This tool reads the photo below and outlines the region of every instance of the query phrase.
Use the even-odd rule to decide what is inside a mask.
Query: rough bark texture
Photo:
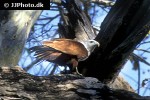
[[[114,74],[120,72],[121,66],[125,59],[137,44],[142,40],[146,33],[148,27],[143,27],[147,21],[148,24],[149,12],[148,7],[150,3],[149,0],[117,0],[119,1],[114,7],[108,15],[103,23],[100,33],[96,39],[101,43],[101,48],[97,49],[97,50],[88,60],[84,62],[79,65],[80,71],[86,76],[91,76],[96,77],[103,82],[106,80],[111,80]],[[84,77],[73,75],[61,75],[42,77],[38,77],[30,75],[20,70],[13,68],[10,69],[5,67],[6,68],[0,68],[0,98],[6,100],[10,99],[31,100],[59,100],[57,99],[66,100],[86,100],[90,99],[101,100],[135,100],[133,99],[149,100],[150,98],[142,97],[134,93],[121,90],[117,90],[111,89],[94,78]],[[41,11],[0,11],[1,16],[0,21],[1,24],[0,29],[0,66],[12,66],[17,64],[22,49],[31,27]],[[76,6],[74,15],[75,16],[69,15],[71,19],[73,16],[72,23],[76,26],[72,26],[76,30],[72,31],[75,37],[80,40],[85,39],[93,39],[94,34],[91,28],[89,21],[82,12],[79,8],[81,7]],[[116,38],[120,32],[122,36],[119,36],[119,42]],[[70,12],[74,11],[69,6]],[[128,39],[135,40],[127,42]],[[67,8],[67,4],[63,5]],[[138,15],[143,15],[144,12],[144,17]],[[135,7],[134,10],[130,8]],[[138,19],[142,17],[141,21]],[[125,6],[121,5],[125,3]],[[133,10],[133,13],[129,12]],[[137,19],[139,23],[136,23]],[[109,41],[103,41],[106,39]],[[138,1],[134,4],[135,1]],[[70,0],[71,2],[74,0]],[[80,27],[76,25],[80,25]]]
[[[98,40],[101,45],[100,48],[96,49],[94,53],[87,60],[83,62],[80,62],[78,68],[80,73],[81,73],[85,76],[95,77],[104,82],[109,82],[115,79],[118,75],[123,66],[130,54],[135,48],[144,38],[148,32],[150,27],[150,0],[117,0],[116,3],[109,12],[105,19],[104,20],[101,26],[101,29],[99,33],[96,38],[97,42]]]
[[[111,88],[116,89],[128,90],[127,91],[135,92],[135,90],[131,87],[129,83],[125,81],[123,77],[119,76],[113,81],[115,82],[111,82],[107,84],[105,84]]]
[[[101,29],[98,35],[94,34],[91,24],[89,19],[81,9],[81,4],[79,0],[65,0],[67,1],[61,4],[67,9],[68,13],[62,16],[66,16],[63,18],[66,23],[62,25],[59,24],[60,32],[62,34],[67,38],[76,38],[76,40],[81,40],[93,39],[97,40],[100,44],[100,47],[96,49],[94,53],[85,61],[79,62],[78,68],[79,72],[83,74],[85,76],[95,77],[102,81],[108,83],[106,82],[114,81],[114,80],[118,75],[130,54],[135,48],[144,38],[148,32],[149,31],[150,23],[150,1],[148,0],[117,0],[116,3],[109,12],[102,24],[100,29]]]
[[[7,67],[1,67],[0,70],[0,99],[5,100],[138,100],[149,100],[150,98],[150,97],[142,97],[132,92],[127,91],[123,90],[118,90],[112,89],[103,84],[95,78],[89,77],[84,77],[68,74],[70,75],[56,75],[44,77],[38,77],[30,75],[21,70],[18,70],[18,67],[12,67],[11,69]]]
[[[22,51],[27,38],[32,26],[37,19],[41,12],[40,10],[38,11],[39,10],[34,11],[36,10],[1,10],[0,13],[1,17],[0,18],[0,52],[0,67],[3,66],[9,66],[9,67],[17,65]]]

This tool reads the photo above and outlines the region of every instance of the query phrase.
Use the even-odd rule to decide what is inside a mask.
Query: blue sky
[[[123,76],[126,81],[127,81],[136,91],[138,86],[137,84],[138,74],[137,74],[138,72],[133,70],[132,64],[129,60],[125,65],[120,74],[122,76]],[[52,69],[51,64],[48,62],[44,61],[39,63],[38,63],[32,68],[28,71],[30,74],[37,75],[48,75],[50,70]],[[99,26],[105,17],[107,13],[105,11],[99,10],[96,14],[97,17],[93,18],[94,19],[93,22],[94,27],[99,28]],[[24,67],[28,66],[31,62],[35,60],[35,58],[31,58],[30,56],[26,56],[28,55],[27,51],[24,51],[22,58],[20,60],[19,65],[23,67]],[[141,81],[146,78],[150,78],[150,72],[146,72],[149,68],[150,70],[150,66],[148,66],[142,63],[140,63],[141,71]],[[44,15],[39,18],[45,18],[45,16],[54,16],[58,14],[58,12],[55,12],[47,11],[46,10],[41,14]],[[36,45],[40,45],[41,43],[35,41],[31,43],[26,43],[25,47],[28,48],[30,44],[31,47]],[[55,33],[55,29],[54,29],[47,34],[49,34],[48,36],[44,36],[45,39],[44,40],[49,40],[49,37],[53,37],[54,33]],[[53,25],[57,25],[57,24],[59,20],[57,17],[57,19],[51,22],[51,25],[47,25],[45,30],[48,29]],[[41,32],[40,26],[37,26],[36,29],[38,29],[35,33],[38,35],[39,32]],[[139,47],[144,49],[148,48],[149,44],[146,44]],[[148,54],[144,54],[145,57],[147,57],[147,61],[150,62],[150,55]],[[140,88],[140,94],[143,95],[143,93],[145,90],[145,88]],[[37,40],[43,41],[43,38],[44,37],[37,37]],[[40,21],[36,23],[45,23],[49,20],[45,21]],[[146,95],[150,95],[150,90],[144,94]],[[60,67],[59,66],[58,72],[62,69],[64,68]],[[141,54],[141,52],[136,52],[137,54]],[[143,76],[143,71],[145,71],[145,73]],[[33,54],[30,55],[33,57]],[[58,37],[57,35],[56,37]],[[134,82],[133,80],[134,78]]]

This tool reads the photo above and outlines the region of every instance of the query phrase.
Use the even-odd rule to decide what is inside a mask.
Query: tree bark
[[[66,75],[56,75],[44,77],[38,77],[30,75],[21,70],[15,69],[15,67],[10,68],[6,67],[1,67],[0,70],[0,99],[7,100],[138,100],[149,100],[150,98],[150,97],[142,97],[138,95],[135,93],[123,90],[117,89],[112,89],[107,86],[99,81],[95,78],[89,77],[83,77],[75,75],[70,74]]]
[[[135,48],[144,38],[148,32],[150,27],[150,1],[148,0],[117,0],[116,3],[109,12],[108,14],[102,23],[99,34],[97,35],[96,39],[100,44],[100,48],[96,49],[94,53],[87,60],[83,62],[80,62],[78,68],[80,73],[81,73],[85,76],[95,77],[102,81],[107,83],[108,82],[113,81],[118,75],[123,66],[127,60],[128,56],[129,58],[130,53],[132,53]]]
[[[86,61],[82,63],[80,63],[79,67],[81,72],[84,71],[83,74],[86,76],[91,76],[96,77],[99,79],[83,77],[75,75],[61,75],[42,77],[33,76],[28,74],[21,70],[16,70],[13,66],[17,65],[19,57],[20,57],[23,46],[28,36],[29,30],[30,32],[31,27],[37,18],[41,11],[0,11],[1,16],[0,23],[1,23],[0,30],[0,66],[10,66],[13,68],[3,67],[0,68],[0,98],[5,100],[9,99],[32,100],[54,100],[59,99],[63,100],[69,99],[74,100],[78,99],[83,100],[91,99],[100,100],[100,99],[105,100],[115,100],[117,99],[122,100],[133,99],[149,100],[150,97],[142,97],[134,93],[123,90],[114,90],[103,84],[105,78],[107,81],[112,79],[114,74],[119,72],[121,68],[121,65],[136,45],[142,40],[145,35],[147,31],[147,27],[143,27],[148,21],[149,15],[149,9],[146,7],[150,4],[148,0],[143,0],[140,4],[138,3],[140,7],[136,12],[133,14],[128,12],[132,9],[128,9],[134,6],[133,1],[125,0],[120,0],[120,2],[114,6],[114,10],[111,11],[115,12],[118,8],[119,4],[125,3],[128,8],[127,9],[122,16],[120,15],[124,8],[120,9],[114,16],[112,19],[111,18],[113,14],[108,15],[108,18],[104,21],[103,26],[109,20],[108,26],[102,28],[97,38],[97,39],[101,44],[101,48],[98,48],[94,54]],[[81,27],[82,27],[86,30],[85,34],[84,31],[81,36],[86,37],[85,39],[92,38],[95,34],[91,31],[87,30],[92,28],[84,27],[85,23],[89,26],[91,25],[84,20],[84,23],[80,23]],[[144,16],[139,23],[139,25],[135,22],[142,16],[136,17],[143,14],[140,9],[144,7],[145,12]],[[119,42],[111,42],[117,39],[116,38],[121,31],[125,36],[122,37],[123,40],[120,39]],[[123,26],[127,23],[123,21],[127,18],[131,18],[127,24],[127,26]],[[83,39],[76,33],[77,39]],[[105,34],[108,39],[108,43],[106,40],[104,43]],[[127,39],[132,40],[134,36],[134,41],[128,42]],[[110,22],[116,20],[115,25]],[[115,16],[121,16],[121,18],[120,20]],[[112,26],[116,27],[110,30]],[[128,46],[131,42],[133,44]],[[128,13],[130,16],[127,17]],[[84,19],[82,17],[81,21]],[[102,81],[101,83],[98,79]],[[92,32],[92,35],[89,33]],[[137,29],[141,28],[141,30]],[[122,33],[120,37],[121,39]],[[129,28],[126,30],[124,29]],[[114,35],[111,34],[118,34]],[[111,44],[114,43],[114,45]]]
[[[23,48],[32,26],[37,19],[41,12],[40,10],[6,10],[1,10],[0,13],[1,16],[0,21],[0,55],[0,67],[5,66],[12,67],[17,65],[22,52]]]

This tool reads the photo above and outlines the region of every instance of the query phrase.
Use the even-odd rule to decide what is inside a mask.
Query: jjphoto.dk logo
[[[9,3],[11,4],[7,3],[4,3],[4,7],[6,8],[11,7],[44,7],[44,5],[40,2],[37,3],[39,4],[33,4],[29,3],[25,4],[21,2],[19,3]]]
[[[23,1],[19,0],[13,0],[11,3],[11,0],[5,0],[1,2],[0,3],[0,10],[6,9],[9,10],[7,9],[14,10],[49,10],[50,8],[50,0],[27,0]]]
[[[35,4],[29,3],[25,4],[21,2],[19,3],[11,3],[11,7],[44,7],[44,5],[40,2],[37,3],[39,4]]]

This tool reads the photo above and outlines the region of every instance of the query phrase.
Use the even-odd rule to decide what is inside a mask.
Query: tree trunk
[[[0,18],[0,52],[0,67],[5,66],[12,67],[17,65],[22,52],[23,48],[32,26],[37,19],[41,12],[40,10],[1,10],[0,13],[1,17]]]
[[[109,12],[108,14],[102,23],[101,28],[99,29],[101,29],[96,39],[100,44],[100,48],[96,49],[94,53],[87,60],[83,62],[80,62],[78,68],[80,73],[81,73],[86,76],[95,77],[104,82],[109,82],[115,79],[118,75],[123,66],[127,60],[128,56],[129,58],[130,53],[132,53],[135,48],[145,37],[149,30],[150,26],[150,0],[117,0],[116,3]]]
[[[148,24],[149,11],[147,6],[150,4],[149,0],[144,0],[139,4],[138,2],[140,8],[136,11],[133,15],[129,12],[133,6],[133,1],[127,0],[126,1],[122,0],[117,0],[120,1],[114,7],[111,11],[116,11],[119,4],[126,3],[127,8],[123,8],[119,10],[117,14],[114,14],[114,18],[112,12],[108,16],[104,21],[103,26],[109,20],[108,26],[102,28],[97,38],[97,39],[101,44],[101,48],[98,48],[96,52],[86,61],[82,63],[80,63],[79,67],[81,71],[85,69],[84,75],[89,76],[97,77],[99,79],[91,78],[85,78],[80,76],[74,75],[60,75],[43,77],[39,77],[33,76],[28,74],[23,71],[16,70],[13,66],[17,65],[19,57],[20,57],[22,49],[27,38],[31,28],[33,24],[41,12],[42,11],[0,11],[1,16],[0,23],[1,23],[0,30],[0,66],[3,68],[0,68],[0,98],[6,100],[10,99],[31,100],[57,100],[59,99],[64,100],[68,99],[75,100],[77,99],[82,100],[93,99],[98,100],[102,99],[103,100],[112,100],[117,99],[122,100],[133,99],[149,100],[150,97],[142,97],[134,93],[123,90],[117,90],[111,89],[107,86],[100,82],[98,79],[102,80],[103,83],[105,78],[106,80],[111,79],[116,72],[118,75],[118,69],[120,72],[121,65],[133,49],[144,37],[147,31],[143,29],[143,27],[147,21]],[[96,34],[88,34],[93,31],[88,32],[90,28],[84,27],[85,24],[79,23],[86,31],[85,33],[81,33],[83,37],[90,38]],[[138,25],[134,28],[135,23],[137,19],[139,19],[138,15],[144,10],[140,10],[144,5],[145,17],[142,18]],[[123,32],[125,36],[122,37],[123,40],[120,39],[118,42],[113,42],[116,38],[116,36],[121,32]],[[116,26],[114,30],[110,30],[113,25],[115,24],[111,24],[111,21],[117,21]],[[127,23],[129,26],[125,26],[126,17],[132,19],[128,20],[131,24]],[[106,34],[109,39],[108,44],[106,41],[106,47],[104,40]],[[128,39],[133,40],[131,39],[136,38],[135,41],[131,41],[132,45],[127,45],[131,43],[126,41]],[[110,34],[118,34],[112,37],[109,37],[109,32],[114,32]],[[83,39],[76,33],[77,39]],[[7,66],[12,67],[11,69],[3,67],[1,66]],[[127,9],[122,16],[122,13],[123,9]],[[116,16],[121,16],[121,22]],[[140,30],[137,30],[140,28],[144,30],[144,32]],[[83,23],[90,25],[86,21]],[[112,43],[119,43],[117,44],[112,45]],[[123,29],[128,27],[128,30]],[[133,16],[127,16],[128,14]],[[119,31],[120,28],[123,31]],[[128,32],[128,36],[126,36]],[[126,54],[124,57],[124,53]],[[130,30],[129,25],[131,28]],[[112,59],[115,58],[115,60]]]
[[[84,77],[68,74],[70,75],[56,75],[44,77],[36,77],[28,74],[22,71],[17,71],[14,66],[10,69],[7,67],[3,67],[1,68],[0,69],[0,99],[7,100],[138,100],[150,100],[150,97],[142,97],[138,95],[135,93],[123,90],[117,89],[111,89],[107,86],[99,81],[95,78],[89,77]]]

